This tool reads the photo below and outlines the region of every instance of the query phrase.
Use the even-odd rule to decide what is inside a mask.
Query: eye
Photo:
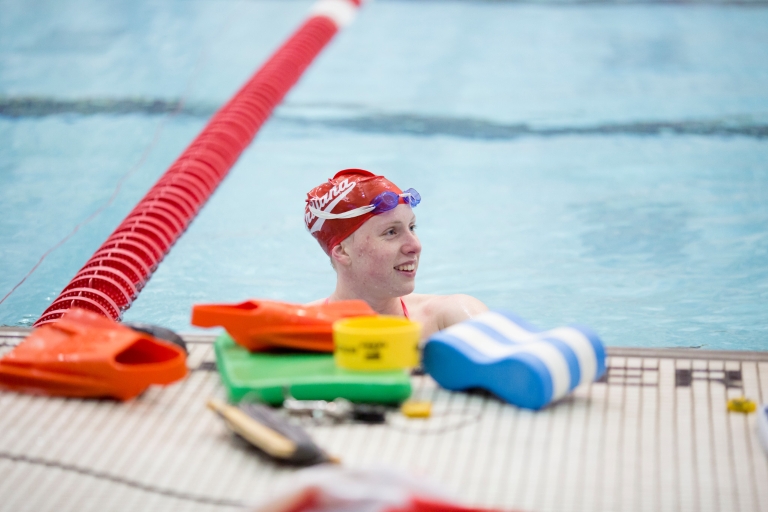
[[[388,235],[392,236],[397,234],[397,232],[395,228],[391,228],[384,233],[387,235]]]
[[[417,226],[418,225],[414,224],[410,226],[410,230],[411,232],[415,232],[417,228]]]

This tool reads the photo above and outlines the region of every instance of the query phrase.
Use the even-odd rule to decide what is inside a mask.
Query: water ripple
[[[742,115],[718,119],[609,122],[584,125],[537,126],[525,123],[503,123],[479,118],[375,112],[360,105],[289,105],[286,113],[274,115],[276,121],[303,126],[317,126],[326,128],[387,135],[444,136],[468,139],[506,140],[524,137],[601,136],[627,135],[632,136],[687,135],[708,136],[740,136],[760,139],[768,138],[768,122],[752,120]],[[39,97],[0,97],[0,117],[17,118],[32,118],[67,114],[84,115],[162,115],[175,112],[180,115],[207,118],[217,110],[215,105],[195,103],[183,103],[177,100],[135,98],[108,98],[62,99]],[[327,115],[317,115],[317,107],[326,109]]]
[[[389,134],[404,134],[418,136],[448,136],[460,138],[496,140],[505,140],[523,137],[551,137],[581,135],[611,136],[616,135],[650,136],[665,135],[742,136],[762,139],[768,137],[768,123],[738,123],[728,120],[698,120],[648,121],[605,123],[590,125],[536,127],[525,123],[515,124],[505,124],[480,119],[402,114],[376,114],[358,117],[322,119],[324,118],[279,117],[283,121],[370,133]]]

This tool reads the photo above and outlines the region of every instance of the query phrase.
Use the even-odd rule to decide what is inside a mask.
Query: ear
[[[351,257],[347,251],[346,244],[342,242],[333,247],[331,251],[331,257],[335,264],[345,266],[349,266],[351,262]]]

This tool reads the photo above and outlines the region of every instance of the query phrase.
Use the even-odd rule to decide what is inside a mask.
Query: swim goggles
[[[345,219],[357,217],[368,213],[379,214],[394,209],[397,205],[401,197],[405,199],[405,203],[413,207],[417,206],[421,200],[420,194],[415,189],[411,188],[400,194],[390,191],[386,191],[381,193],[374,198],[369,205],[360,207],[341,213],[336,214],[323,211],[310,205],[309,209],[312,214],[319,218],[326,219]]]

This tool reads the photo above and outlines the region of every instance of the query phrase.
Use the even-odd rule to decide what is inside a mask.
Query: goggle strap
[[[315,208],[310,205],[309,208],[310,212],[317,217],[328,220],[339,219],[345,219],[357,217],[365,214],[375,209],[375,205],[368,205],[344,212],[336,214],[323,211]]]
[[[347,219],[357,217],[363,215],[376,209],[376,206],[372,204],[336,214],[317,209],[310,205],[308,207],[311,213],[317,217],[328,220],[339,219]],[[413,195],[409,192],[405,192],[397,196],[404,198],[409,205],[414,206],[414,202],[419,203],[414,200]]]

